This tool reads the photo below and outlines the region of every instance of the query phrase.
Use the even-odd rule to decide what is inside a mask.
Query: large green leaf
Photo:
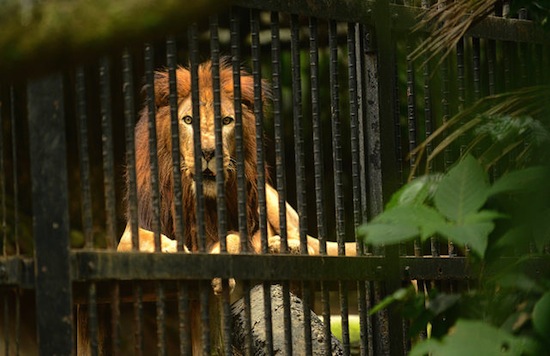
[[[365,237],[365,243],[376,245],[394,244],[409,240],[419,235],[419,231],[418,227],[407,225],[402,225],[387,223],[369,223],[358,228],[358,234]]]
[[[405,241],[420,235],[424,239],[433,235],[441,225],[445,225],[445,219],[433,208],[423,205],[416,205],[406,206],[396,207],[383,212],[370,222],[360,227],[358,231],[360,235],[366,235],[366,242],[374,244],[391,244]]]
[[[440,355],[449,356],[479,355],[488,356],[517,355],[533,353],[536,347],[529,340],[517,337],[481,321],[458,320],[456,324],[445,337],[440,340],[430,339],[419,343],[410,351],[410,356],[420,356],[429,355],[436,356]]]
[[[484,205],[487,199],[489,186],[487,181],[487,177],[483,169],[477,161],[471,156],[467,156],[447,173],[440,183],[435,194],[434,201],[436,208],[444,215],[451,220],[461,223],[466,216],[476,212]]]
[[[443,175],[439,174],[433,174],[416,178],[416,179],[408,183],[391,196],[393,197],[386,206],[386,209],[391,209],[399,206],[408,205],[417,205],[422,204],[432,195],[441,179]]]
[[[533,311],[532,318],[534,327],[537,332],[540,336],[544,338],[548,338],[550,334],[550,292],[546,292],[543,296],[535,305]]]
[[[494,183],[489,190],[488,194],[493,195],[503,193],[521,191],[528,191],[534,189],[539,189],[544,183],[548,181],[549,173],[547,168],[543,167],[530,167],[525,169],[511,172],[504,175],[494,182]]]
[[[494,224],[491,222],[479,222],[477,223],[472,223],[457,225],[448,224],[448,225],[439,227],[439,232],[441,233],[454,242],[462,244],[468,244],[472,251],[483,257],[487,246],[489,233],[494,229]]]

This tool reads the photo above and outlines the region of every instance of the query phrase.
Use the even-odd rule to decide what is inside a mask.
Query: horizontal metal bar
[[[72,252],[73,281],[104,280],[154,280],[158,279],[171,280],[210,279],[215,276],[242,279],[277,281],[288,280],[384,280],[387,263],[384,258],[375,256],[350,257],[283,255],[255,255],[169,254],[98,252],[79,252]],[[463,257],[426,257],[400,257],[399,262],[402,280],[454,280],[475,279],[475,275],[469,267],[467,259]],[[17,286],[24,289],[34,289],[34,262],[29,258],[9,257],[0,259],[0,286]],[[533,277],[550,276],[550,260],[546,258],[530,258],[521,262],[521,270]],[[512,264],[514,259],[503,258],[500,263],[503,268]]]
[[[283,0],[231,0],[232,4],[244,7],[250,7],[268,11],[277,11],[334,20],[344,22],[355,22],[368,25],[374,25],[375,20],[373,13],[376,1],[372,0],[363,1],[307,0],[295,0],[291,1]],[[466,35],[490,39],[517,42],[540,43],[549,43],[550,39],[543,30],[538,27],[531,21],[489,16],[478,23],[468,31]],[[389,4],[390,17],[383,20],[389,22],[392,30],[409,32],[419,21],[426,9],[396,4]]]
[[[240,255],[195,253],[190,254],[93,252],[75,252],[73,261],[74,273],[73,280],[77,281],[106,279],[123,280],[177,280],[210,279],[214,277],[272,281],[291,280],[379,280],[383,278],[384,262],[383,257],[346,257],[324,256],[239,254]]]
[[[31,258],[9,257],[0,258],[0,286],[13,286],[17,285],[21,288],[27,289],[34,288],[34,264]]]

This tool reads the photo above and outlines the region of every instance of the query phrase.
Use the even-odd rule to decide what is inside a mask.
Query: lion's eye
[[[224,117],[222,120],[223,125],[228,125],[233,122],[234,119],[232,117],[226,116],[228,117]]]
[[[193,120],[193,118],[191,116],[187,115],[188,116],[184,116],[182,119],[184,123],[189,125],[192,124]]]

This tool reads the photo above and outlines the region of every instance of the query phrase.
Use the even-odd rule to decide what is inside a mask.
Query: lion
[[[176,72],[178,99],[178,106],[183,202],[186,249],[192,251],[198,251],[195,208],[195,174],[202,174],[205,209],[206,251],[214,254],[220,251],[217,227],[216,188],[216,173],[213,93],[211,61],[198,65],[202,165],[197,171],[195,164],[193,138],[193,119],[191,93],[191,76],[189,70],[179,66]],[[156,71],[154,84],[155,94],[160,197],[161,247],[162,252],[177,252],[177,247],[175,238],[172,163],[168,71]],[[238,233],[235,121],[232,68],[226,60],[220,63],[220,83],[223,156],[227,218],[227,249],[229,253],[239,253],[241,249],[241,239]],[[242,119],[245,167],[247,220],[250,247],[257,253],[261,252],[259,217],[254,106],[254,77],[243,70],[241,76]],[[144,107],[135,129],[135,144],[138,204],[139,239],[140,251],[154,252],[152,228],[151,175],[149,156],[148,110]],[[276,189],[266,183],[266,200],[269,246],[271,252],[280,252],[279,198]],[[297,212],[287,202],[286,211],[288,244],[291,251],[299,252],[299,221]],[[118,244],[118,251],[129,251],[133,248],[129,223]],[[320,254],[320,240],[307,236],[308,254]],[[336,242],[327,242],[327,254],[338,255],[338,248]],[[346,243],[346,255],[356,255],[355,243]],[[264,101],[269,95],[269,86],[263,80]]]
[[[191,94],[191,74],[187,68],[179,67],[176,71],[178,101],[179,137],[181,160],[181,183],[183,198],[185,252],[199,251],[198,236],[196,224],[196,190],[195,175],[202,175],[205,210],[205,224],[206,252],[211,253],[220,253],[220,242],[218,237],[216,176],[218,172],[215,158],[214,105],[211,61],[198,65],[200,118],[201,165],[196,168],[194,153],[193,113]],[[220,83],[223,154],[223,169],[225,185],[225,197],[227,216],[227,253],[237,253],[241,251],[241,239],[245,238],[252,251],[258,253],[262,251],[259,223],[259,197],[257,181],[256,135],[254,109],[254,77],[244,70],[240,72],[241,88],[241,103],[244,150],[244,174],[246,182],[246,205],[248,236],[239,236],[235,125],[233,72],[228,60],[220,62]],[[169,99],[169,76],[167,71],[157,71],[154,84],[156,111],[156,122],[160,194],[161,252],[177,252],[175,225],[174,188],[171,153],[171,123]],[[139,251],[154,252],[155,248],[152,223],[153,211],[151,199],[151,171],[149,145],[148,111],[147,106],[141,111],[135,130],[135,142],[139,235]],[[269,184],[265,184],[269,249],[270,253],[279,253],[281,249],[278,192]],[[287,202],[286,211],[288,245],[291,253],[300,253],[299,221],[297,212]],[[132,251],[132,236],[129,222],[119,242],[117,251]],[[307,235],[308,254],[320,254],[320,241]],[[212,282],[214,294],[220,294],[223,290],[221,280],[216,277]],[[334,242],[327,242],[327,254],[338,255],[338,245]],[[346,243],[346,255],[356,255],[355,243]],[[262,81],[264,101],[269,100],[269,86]],[[201,348],[194,343],[201,343],[193,337],[194,355]],[[235,280],[229,280],[229,287],[233,291]]]

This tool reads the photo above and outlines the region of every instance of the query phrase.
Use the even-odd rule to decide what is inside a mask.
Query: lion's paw
[[[220,295],[223,293],[223,289],[224,285],[223,280],[220,278],[215,278],[211,281],[211,285],[215,295]],[[228,282],[229,288],[229,294],[231,294],[232,293],[234,289],[236,284],[235,279],[231,278],[230,278]]]
[[[269,238],[268,243],[268,252],[272,254],[278,254],[282,252],[282,248],[281,237],[277,235]],[[288,239],[287,242],[288,249],[288,253],[293,254],[301,254],[301,250],[300,241],[295,239]],[[309,255],[314,254],[314,250],[308,246],[308,251]]]

